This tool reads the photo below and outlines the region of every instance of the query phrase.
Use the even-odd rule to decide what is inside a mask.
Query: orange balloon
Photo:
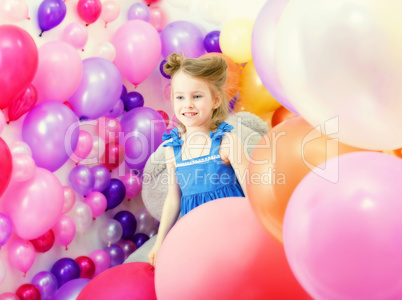
[[[305,175],[321,164],[332,158],[345,153],[364,150],[343,144],[321,133],[300,117],[295,117],[277,125],[268,132],[261,140],[252,153],[249,168],[249,180],[247,180],[247,194],[254,212],[266,230],[278,241],[282,244],[282,225],[287,204],[294,190]],[[321,168],[314,171],[320,173]]]
[[[230,100],[235,96],[239,89],[240,79],[240,70],[237,64],[231,59],[226,55],[222,53],[213,52],[202,55],[201,57],[212,57],[217,56],[223,58],[226,62],[228,67],[227,72],[227,81],[225,85],[224,86],[224,91],[225,89],[227,99]]]
[[[292,118],[297,117],[297,115],[292,112],[288,110],[283,106],[282,106],[275,110],[275,111],[272,116],[271,122],[272,126],[273,127],[274,127],[280,123]]]
[[[249,61],[241,72],[239,89],[240,95],[240,99],[236,103],[234,108],[235,112],[243,111],[247,111],[255,114],[260,116],[274,111],[281,106],[276,100],[268,91],[263,84],[255,68],[254,61]]]

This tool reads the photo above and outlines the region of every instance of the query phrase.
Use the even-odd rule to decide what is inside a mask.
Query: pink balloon
[[[39,101],[51,100],[63,102],[65,101],[73,94],[80,84],[83,73],[83,67],[81,59],[76,50],[70,45],[65,42],[59,41],[53,41],[42,45],[39,49],[39,65],[33,83],[37,89],[39,98]]]
[[[113,45],[114,44],[112,44],[108,42],[102,42],[104,43],[100,43],[98,47],[94,56],[99,57],[106,59],[110,61],[114,61],[116,55],[116,51]]]
[[[91,24],[95,22],[99,17],[101,15],[102,7],[100,0],[79,0],[77,6],[77,10],[79,15],[86,23]]]
[[[196,208],[179,220],[171,230],[163,242],[157,258],[155,270],[155,283],[158,300],[186,299],[198,300],[205,299],[213,300],[228,299],[246,300],[253,299],[310,299],[296,280],[290,269],[282,246],[267,234],[256,218],[247,199],[240,197],[233,197],[213,200]]]
[[[12,142],[10,146],[10,150],[12,154],[12,155],[19,154],[27,154],[30,156],[32,156],[32,152],[28,144],[22,141],[17,140],[17,141]]]
[[[12,179],[19,182],[25,181],[29,179],[34,175],[36,166],[34,161],[32,157],[30,155],[26,154],[13,154],[12,157],[13,168]]]
[[[151,6],[150,9],[150,16],[149,23],[154,26],[157,31],[161,31],[165,27],[167,23],[167,19],[166,15],[164,11],[161,7],[157,6]]]
[[[98,120],[98,134],[106,143],[117,142],[118,142],[119,138],[119,136],[121,133],[121,126],[119,120],[114,118],[107,118],[103,117]]]
[[[35,43],[31,36],[23,29],[13,25],[0,25],[0,54],[1,58],[0,63],[0,110],[8,107],[10,103],[24,92],[34,77],[38,67],[38,51]]]
[[[18,22],[23,20],[28,19],[28,7],[25,1],[26,0],[2,0],[4,1],[0,1],[0,16],[6,20],[12,22]]]
[[[16,239],[9,243],[8,250],[8,259],[11,265],[21,271],[25,273],[31,268],[34,262],[35,258],[35,249],[31,242],[21,239]]]
[[[79,130],[79,135],[78,142],[73,154],[72,153],[71,157],[74,161],[79,162],[83,160],[91,153],[93,145],[93,139],[91,134],[84,130]]]
[[[77,49],[82,49],[85,45],[87,43],[88,37],[88,32],[85,26],[79,23],[77,23],[73,22],[66,26],[64,30],[63,29],[62,40],[64,41],[72,46]]]
[[[42,235],[52,228],[57,221],[62,211],[64,198],[62,185],[57,177],[51,172],[45,169],[37,167],[33,176],[28,180],[24,182],[12,182],[7,189],[1,200],[7,213],[12,221],[14,230],[21,238],[29,240],[34,239]]]
[[[62,214],[64,214],[71,210],[72,207],[74,206],[76,199],[75,193],[73,189],[67,186],[63,186],[64,196],[64,201],[63,205]]]
[[[121,179],[126,189],[126,198],[131,198],[131,199],[137,196],[140,192],[142,188],[142,183],[141,178],[137,175],[129,173],[124,176]]]
[[[91,258],[95,265],[95,272],[94,276],[95,276],[101,273],[106,270],[110,267],[111,260],[110,257],[105,251],[101,250],[94,250],[94,251],[90,253],[89,257]]]
[[[12,293],[2,293],[4,294],[0,294],[0,300],[20,300],[20,298],[14,294]]]
[[[332,159],[312,170],[299,184],[292,195],[285,214],[283,235],[286,254],[290,265],[299,282],[314,299],[402,299],[401,273],[402,265],[402,219],[400,213],[402,209],[401,194],[402,160],[393,156],[376,152],[352,152]]]
[[[38,97],[37,91],[35,87],[31,84],[29,84],[29,85],[21,97],[18,98],[11,102],[8,112],[9,121],[13,121],[18,119],[23,115],[31,110],[35,105],[37,101]]]
[[[158,33],[154,27],[145,21],[139,20],[130,20],[122,25],[113,36],[112,41],[116,51],[116,57],[114,62],[121,73],[130,82],[135,85],[137,85],[146,79],[152,72],[157,64],[158,64],[161,53],[161,41]]]
[[[93,217],[97,217],[101,215],[106,211],[107,205],[107,200],[105,196],[105,195],[100,192],[95,191],[88,194],[83,201],[85,203],[89,206],[92,212]]]
[[[69,217],[65,215],[62,215],[52,229],[54,233],[56,243],[66,247],[66,251],[67,250],[67,246],[71,243],[74,238],[76,232],[76,228],[73,220]]]
[[[105,28],[108,22],[109,23],[115,20],[116,20],[120,13],[120,8],[119,4],[116,1],[110,0],[102,3],[102,7],[101,18],[105,23]]]
[[[91,225],[93,221],[93,217],[91,209],[88,204],[87,204],[83,202],[76,202],[73,208],[72,209],[72,218],[74,221],[76,228],[77,231],[83,233],[87,231]]]

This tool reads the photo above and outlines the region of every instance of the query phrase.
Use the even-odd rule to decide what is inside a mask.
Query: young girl
[[[224,122],[228,115],[228,105],[223,88],[226,81],[226,62],[219,57],[191,59],[177,54],[170,54],[163,70],[172,77],[171,94],[175,114],[178,120],[178,128],[173,129],[170,134],[164,134],[163,140],[171,140],[164,145],[166,149],[166,166],[169,178],[168,193],[164,205],[158,234],[155,244],[148,255],[151,265],[155,266],[157,254],[162,243],[168,232],[176,221],[180,212],[182,216],[199,205],[215,199],[236,196],[243,197],[245,193],[245,180],[238,181],[244,177],[248,163],[243,146],[235,134],[230,133],[234,127]]]

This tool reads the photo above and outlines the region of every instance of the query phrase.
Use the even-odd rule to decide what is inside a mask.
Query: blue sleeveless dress
[[[227,132],[232,130],[233,126],[223,122],[219,126],[216,132],[210,132],[212,143],[210,153],[207,155],[187,160],[182,161],[181,148],[183,141],[179,136],[177,128],[172,129],[170,134],[165,133],[163,136],[164,141],[171,139],[173,140],[163,145],[162,147],[173,146],[176,162],[176,167],[175,171],[182,194],[181,201],[181,215],[183,216],[191,210],[198,206],[211,200],[228,197],[244,197],[243,191],[236,177],[233,166],[224,164],[219,154],[219,150],[222,138]]]

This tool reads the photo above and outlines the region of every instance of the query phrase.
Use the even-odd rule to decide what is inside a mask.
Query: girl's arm
[[[148,255],[151,265],[155,266],[156,258],[157,254],[162,243],[168,232],[172,228],[176,221],[178,217],[180,210],[180,201],[181,195],[180,188],[177,182],[177,179],[175,175],[174,157],[173,148],[167,146],[166,151],[166,166],[168,177],[168,193],[165,200],[164,204],[160,223],[158,233],[155,244]]]
[[[223,138],[222,144],[226,146],[222,148],[222,154],[227,157],[227,158],[235,171],[237,177],[245,195],[247,198],[246,183],[249,179],[248,176],[249,174],[248,169],[249,161],[247,157],[245,148],[243,144],[236,134],[232,133],[233,132],[228,132]]]

